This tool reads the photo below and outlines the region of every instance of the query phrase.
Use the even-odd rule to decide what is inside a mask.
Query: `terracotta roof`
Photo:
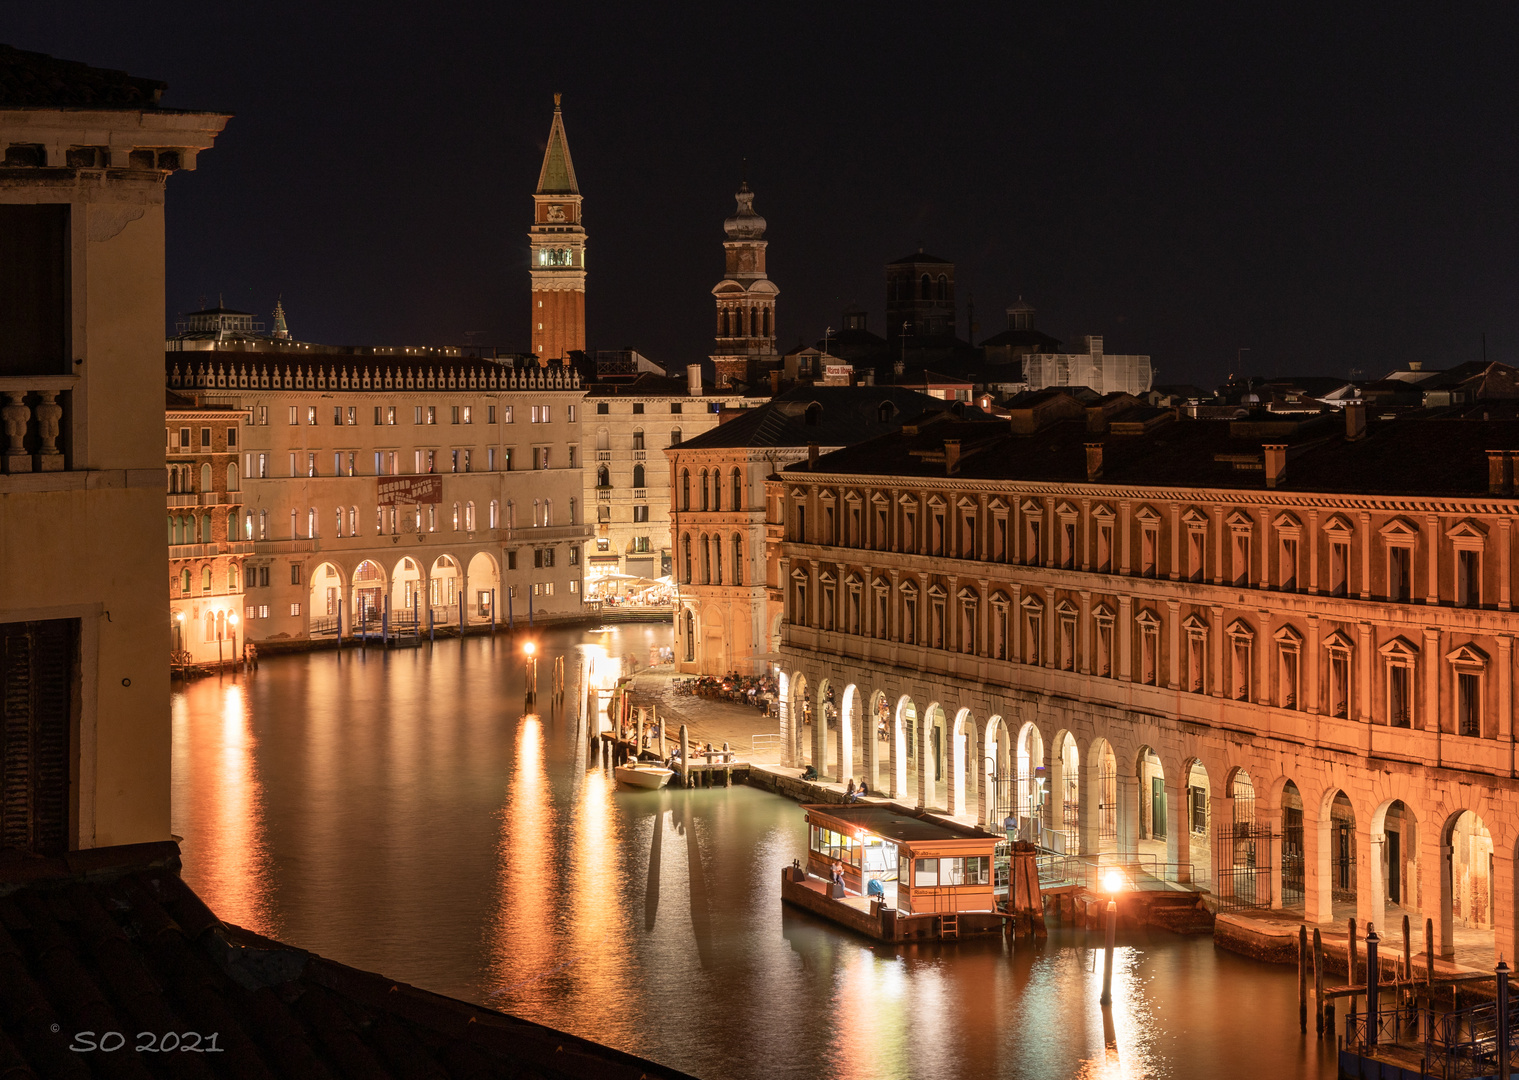
[[[345,1078],[427,1077],[436,1080],[453,1078],[684,1077],[683,1073],[549,1028],[431,993],[295,949],[220,921],[180,878],[178,845],[167,842],[81,851],[53,860],[0,851],[0,1076],[64,1078],[102,1076],[140,1077]],[[131,1052],[140,1031],[216,1033],[219,1055]],[[82,1031],[124,1033],[127,1053],[71,1052],[71,1041]]]
[[[0,45],[0,108],[83,108],[106,109],[154,109],[167,84],[156,80],[131,76],[121,71],[92,67],[79,62],[58,59],[45,54],[21,50],[8,45]]]
[[[925,413],[949,410],[952,404],[901,386],[842,386],[804,385],[793,388],[761,406],[744,411],[679,445],[678,450],[730,448],[805,447],[814,444],[825,447],[846,447],[900,428],[901,424]],[[881,419],[881,405],[889,403],[891,407],[888,419]]]
[[[1005,425],[945,418],[937,423],[878,438],[821,456],[816,471],[871,476],[944,476],[943,445],[947,439],[961,439],[956,475],[967,480],[1015,480],[1086,483],[1086,443],[1101,440],[1105,448],[1101,485],[1167,485],[1185,488],[1265,489],[1261,460],[1263,443],[1288,444],[1286,470],[1277,491],[1420,496],[1486,496],[1489,480],[1487,449],[1519,449],[1519,421],[1499,402],[1458,410],[1421,411],[1387,420],[1370,419],[1363,438],[1347,441],[1343,417],[1334,413],[1298,418],[1257,414],[1237,419],[1180,420],[1139,434],[1093,434],[1084,420],[1059,420],[1029,434],[1013,434]]]

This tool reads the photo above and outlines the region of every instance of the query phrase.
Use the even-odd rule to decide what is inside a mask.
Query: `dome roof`
[[[745,180],[736,195],[737,213],[724,221],[724,230],[728,238],[734,240],[756,240],[763,237],[767,224],[765,219],[753,210],[753,195]]]

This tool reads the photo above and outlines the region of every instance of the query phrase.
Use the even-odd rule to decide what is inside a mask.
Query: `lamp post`
[[[227,617],[227,623],[231,631],[232,641],[232,645],[234,653],[234,662],[237,663],[240,656],[238,649],[237,638],[237,627],[239,618],[235,611],[229,613]],[[339,644],[342,638],[339,635]]]
[[[525,699],[528,704],[536,704],[536,645],[531,639],[524,644],[525,662],[525,678],[526,686]]]
[[[1103,979],[1100,1003],[1104,1005],[1111,1005],[1111,988],[1117,916],[1116,896],[1123,886],[1123,876],[1120,871],[1110,870],[1103,876],[1103,887],[1110,897],[1107,907],[1107,916]]]
[[[181,610],[174,613],[176,636],[176,652],[183,652],[183,625],[185,617],[185,613]]]

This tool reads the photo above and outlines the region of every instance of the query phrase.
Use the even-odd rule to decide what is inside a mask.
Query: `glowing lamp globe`
[[[1124,881],[1122,873],[1116,870],[1109,870],[1102,876],[1103,890],[1111,894],[1115,894],[1123,889]]]

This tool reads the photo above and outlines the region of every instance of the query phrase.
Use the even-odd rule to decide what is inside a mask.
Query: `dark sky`
[[[1002,310],[1021,294],[1038,308],[1035,325],[1069,342],[1101,332],[1110,351],[1151,353],[1162,381],[1218,381],[1237,365],[1262,374],[1380,372],[1416,359],[1443,364],[1488,356],[1519,363],[1519,23],[1513,6],[1365,4],[1293,14],[1277,4],[1148,5],[745,4],[704,6],[520,4],[72,3],[62,1],[7,11],[10,44],[169,81],[165,104],[237,114],[197,171],[170,180],[168,317],[223,293],[228,304],[265,313],[282,293],[297,337],[329,343],[459,344],[471,330],[485,343],[527,349],[526,229],[554,92],[560,90],[589,232],[588,327],[591,347],[634,346],[659,361],[683,364],[708,352],[722,231],[745,159],[768,234],[782,348],[819,337],[851,302],[870,308],[872,330],[884,332],[883,264],[917,246],[957,262],[960,299],[973,292],[983,338],[1006,325]]]

